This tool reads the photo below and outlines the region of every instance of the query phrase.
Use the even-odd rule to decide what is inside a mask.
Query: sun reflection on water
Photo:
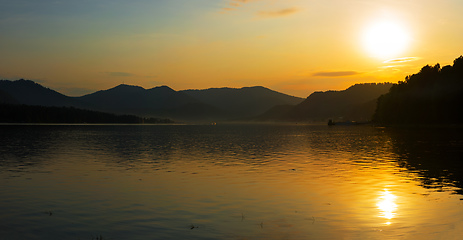
[[[386,188],[381,194],[381,195],[378,199],[378,201],[377,206],[381,213],[380,217],[387,219],[386,225],[390,225],[391,221],[390,220],[395,216],[397,208],[397,204],[395,202],[396,196],[388,191]]]

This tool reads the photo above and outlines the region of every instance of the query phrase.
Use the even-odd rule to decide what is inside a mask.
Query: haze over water
[[[369,126],[264,125],[27,125],[17,126],[0,126],[0,239],[91,239],[101,235],[106,239],[458,239],[463,231],[462,170],[463,140],[461,128],[377,128]]]

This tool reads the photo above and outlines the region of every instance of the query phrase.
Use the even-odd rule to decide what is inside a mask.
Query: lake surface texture
[[[67,239],[76,240],[107,239],[371,239],[463,239],[463,132],[461,128],[377,128],[370,126],[260,125],[27,125],[18,126],[3,125],[0,129],[0,239]]]

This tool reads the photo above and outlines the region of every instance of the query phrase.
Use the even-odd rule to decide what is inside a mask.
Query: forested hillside
[[[267,88],[259,86],[253,86],[255,87],[231,88],[214,88],[199,90],[184,90],[183,92],[201,101],[209,104],[221,110],[224,114],[225,118],[232,119],[239,119],[257,116],[265,112],[275,106],[284,105],[295,105],[300,103],[305,99],[277,92]]]
[[[300,103],[303,99],[291,96],[262,87],[244,87],[239,89],[229,88],[215,88],[200,90],[191,90],[177,91],[167,86],[161,86],[148,89],[138,86],[122,84],[113,88],[99,91],[79,97],[70,97],[29,80],[20,79],[16,81],[0,80],[0,103],[7,104],[19,104],[41,106],[72,107],[123,115],[135,115],[143,117],[164,118],[174,119],[178,121],[204,122],[243,119],[261,114],[275,105]]]
[[[72,107],[51,107],[26,105],[10,104],[0,104],[0,123],[128,123],[132,124],[135,123],[172,123],[172,121],[168,119],[150,118],[144,118],[132,115],[118,115],[94,111],[79,109]]]
[[[373,120],[378,123],[383,124],[459,124],[463,123],[463,111],[460,110],[463,105],[463,56],[461,56],[454,60],[453,66],[449,65],[442,67],[438,64],[433,66],[427,65],[422,68],[418,73],[406,77],[405,80],[393,85],[388,93],[379,98]]]
[[[287,121],[292,122],[296,121],[309,122],[327,122],[329,118],[338,121],[344,121],[348,120],[365,122],[370,121],[375,110],[376,99],[381,95],[387,93],[392,84],[390,83],[365,83],[363,84],[356,84],[344,90],[338,91],[314,92],[302,102],[300,104],[293,106],[288,105],[275,107],[254,119],[260,121]]]

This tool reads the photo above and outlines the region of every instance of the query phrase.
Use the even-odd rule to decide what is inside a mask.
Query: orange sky
[[[307,0],[167,0],[154,1],[142,0],[127,1],[117,0],[86,1],[20,0],[16,1],[0,0],[0,78],[13,80],[21,78],[35,80],[43,85],[72,96],[77,96],[125,83],[150,88],[161,85],[167,85],[177,90],[217,87],[239,87],[260,85],[285,93],[305,98],[314,91],[341,90],[353,84],[367,82],[402,81],[406,75],[415,73],[426,64],[451,64],[454,59],[463,53],[463,2],[457,0],[425,1],[397,0],[388,1],[332,0],[323,1]]]

